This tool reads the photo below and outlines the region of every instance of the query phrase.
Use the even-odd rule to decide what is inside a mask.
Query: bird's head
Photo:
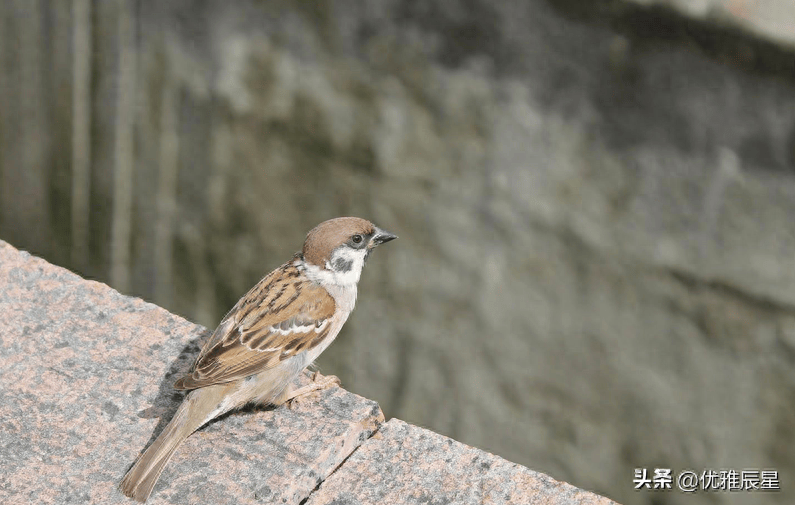
[[[337,285],[349,285],[358,283],[364,263],[374,248],[398,237],[377,227],[367,220],[354,217],[342,217],[325,221],[317,226],[308,233],[302,250],[304,261],[322,270],[325,278]]]

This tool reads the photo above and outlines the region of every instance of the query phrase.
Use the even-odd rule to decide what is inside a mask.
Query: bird
[[[266,275],[242,297],[222,320],[202,348],[190,372],[175,382],[174,389],[189,391],[172,419],[152,444],[141,454],[120,483],[119,488],[123,494],[140,502],[147,500],[166,465],[182,442],[195,431],[218,416],[250,404],[279,406],[339,382],[336,377],[314,375],[310,384],[294,389],[293,382],[335,339],[354,308],[361,272],[371,252],[378,246],[398,238],[367,220],[355,217],[339,217],[322,222],[308,233],[301,250],[289,261]]]

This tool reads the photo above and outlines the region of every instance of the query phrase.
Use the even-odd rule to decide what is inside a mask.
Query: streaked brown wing
[[[231,382],[276,366],[282,361],[316,346],[328,335],[335,308],[334,299],[321,287],[302,278],[296,267],[288,263],[266,276],[245,295],[222,321],[200,353],[191,374],[179,380],[175,385],[175,389],[193,389],[219,383]]]

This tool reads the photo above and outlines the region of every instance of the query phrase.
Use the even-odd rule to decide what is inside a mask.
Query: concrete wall
[[[789,0],[629,0],[644,6],[661,6],[675,9],[685,15],[697,19],[704,20],[711,24],[736,27],[752,33],[761,38],[765,38],[790,47],[795,47],[795,4]]]

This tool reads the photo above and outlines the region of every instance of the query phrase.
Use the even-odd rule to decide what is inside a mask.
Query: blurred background
[[[320,359],[320,370],[340,376],[345,387],[380,403],[387,417],[399,417],[629,505],[794,503],[795,434],[795,4],[787,0],[622,1],[618,0],[235,1],[207,0],[7,0],[0,3],[0,239],[129,294],[137,295],[211,328],[261,276],[290,258],[312,226],[339,215],[364,216],[401,237],[372,257],[363,276],[357,309],[338,340]],[[782,492],[687,493],[634,491],[634,469],[778,469]]]

